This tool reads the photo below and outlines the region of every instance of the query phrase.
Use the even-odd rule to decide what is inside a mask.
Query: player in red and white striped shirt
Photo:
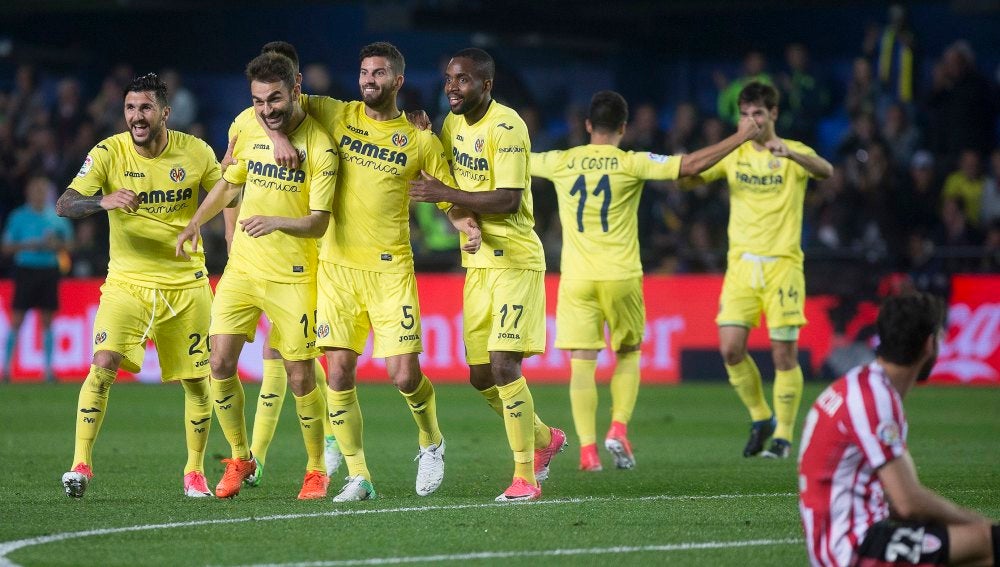
[[[907,425],[901,401],[915,382],[926,380],[936,360],[938,340],[946,312],[942,301],[924,293],[888,298],[883,304],[877,321],[880,342],[875,363],[856,368],[832,384],[818,397],[805,421],[799,462],[800,508],[811,565],[874,567],[893,565],[997,565],[1000,552],[1000,526],[971,511],[958,506],[921,485],[906,446]]]

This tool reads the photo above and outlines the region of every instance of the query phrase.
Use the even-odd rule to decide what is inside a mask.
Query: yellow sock
[[[74,456],[72,466],[82,462],[92,467],[92,449],[106,413],[109,390],[116,377],[115,371],[102,368],[91,364],[91,369],[82,385],[78,400],[78,416],[76,424],[76,432]]]
[[[496,386],[492,386],[484,390],[479,391],[484,397],[489,406],[498,414],[496,415],[503,417],[502,403],[500,398],[500,394]]]
[[[533,399],[523,376],[508,384],[497,387],[504,407],[504,422],[515,465],[514,476],[523,478],[531,484],[537,484],[534,474],[534,428],[533,424],[534,412]]]
[[[533,417],[534,421],[534,442],[536,447],[547,447],[551,442],[551,432],[549,427],[541,421],[536,413]],[[497,386],[491,386],[490,388],[480,391],[490,406],[500,417],[504,417],[501,398]]]
[[[247,434],[244,413],[245,399],[243,387],[237,374],[229,378],[221,379],[212,378],[210,381],[212,397],[215,403],[215,411],[224,434],[231,447],[232,457],[245,460],[250,458],[250,450],[247,443]]]
[[[187,462],[184,470],[185,474],[195,471],[204,472],[204,456],[209,436],[212,413],[209,382],[207,378],[192,380],[180,380],[184,391],[184,408],[185,432],[187,451]]]
[[[314,370],[316,385],[320,390],[323,406],[323,415],[326,416],[326,402],[328,395],[329,389],[326,372],[321,363],[319,358],[314,359]],[[329,437],[334,435],[329,419],[323,418],[323,426],[324,436]]]
[[[636,402],[640,384],[640,351],[637,350],[618,354],[616,368],[611,380],[610,386],[612,406],[612,420],[627,424],[631,418]]]
[[[761,375],[754,361],[750,356],[746,355],[740,363],[732,366],[726,364],[726,370],[731,384],[745,406],[749,411],[752,421],[758,421],[770,418],[772,414],[771,410],[764,399],[762,385]]]
[[[597,364],[597,360],[570,358],[571,373],[569,391],[573,418],[576,431],[581,446],[596,443],[596,413],[598,402],[598,395],[595,378]]]
[[[795,423],[803,389],[803,375],[800,365],[793,369],[785,371],[777,370],[773,390],[773,401],[777,423],[774,437],[786,440],[790,442],[793,440]]]
[[[422,448],[441,443],[442,435],[440,431],[436,414],[436,400],[435,391],[432,384],[426,376],[422,375],[421,381],[417,388],[411,393],[399,392],[404,397],[418,427],[418,443]]]
[[[251,442],[251,450],[255,457],[262,463],[266,462],[269,448],[273,438],[280,416],[287,389],[287,376],[283,359],[263,359],[263,375],[254,418]]]
[[[363,419],[355,388],[343,391],[328,390],[327,409],[330,421],[341,452],[348,467],[348,475],[353,476],[360,475],[370,481],[371,476],[366,463],[363,448]]]
[[[324,450],[324,442],[322,422],[326,405],[318,388],[314,388],[311,392],[300,397],[293,394],[300,427],[305,445],[307,456],[306,471],[325,471]]]

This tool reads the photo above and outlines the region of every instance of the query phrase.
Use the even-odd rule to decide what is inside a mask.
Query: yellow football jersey
[[[749,140],[698,176],[705,181],[727,178],[730,195],[730,213],[728,227],[730,261],[746,252],[764,256],[787,257],[802,262],[801,240],[804,198],[810,174],[805,168],[789,159],[775,157],[767,149],[757,150]],[[789,149],[797,153],[813,156],[817,155],[813,149],[797,141],[784,140]]]
[[[681,161],[680,157],[625,151],[608,144],[589,144],[568,149],[531,154],[531,174],[551,180],[555,184],[563,239],[560,270],[563,278],[602,281],[631,279],[642,274],[638,238],[637,211],[644,180],[677,179]]]
[[[409,227],[409,181],[419,177],[422,169],[451,186],[455,186],[441,143],[433,132],[417,130],[403,114],[393,120],[379,121],[366,116],[364,103],[359,101],[347,103],[322,96],[308,96],[303,105],[306,111],[330,131],[340,154],[341,162],[330,227],[322,239],[320,255],[322,260],[357,269],[389,273],[410,273],[414,270]]]
[[[502,188],[523,190],[518,211],[512,214],[481,214],[482,247],[475,255],[462,252],[463,266],[481,268],[513,268],[541,271],[545,269],[544,253],[540,239],[535,232],[529,166],[530,142],[526,126],[514,110],[493,100],[484,117],[474,124],[468,125],[464,116],[449,113],[444,122],[441,138],[445,151],[451,162],[455,180],[461,190],[472,192],[490,191]],[[462,243],[467,240],[462,233]]]
[[[338,153],[326,131],[313,119],[307,116],[289,136],[289,140],[299,153],[301,165],[297,170],[276,166],[271,142],[263,128],[255,120],[244,125],[239,133],[233,155],[238,162],[227,169],[223,177],[230,183],[244,186],[239,221],[256,215],[294,217],[308,216],[311,211],[331,211],[339,162]],[[227,270],[230,266],[266,280],[285,283],[300,283],[314,280],[316,273],[317,248],[315,239],[292,236],[280,231],[256,238],[248,236],[238,225],[235,231]]]
[[[185,133],[168,130],[168,143],[163,152],[155,158],[142,157],[136,150],[129,132],[123,132],[105,139],[91,149],[77,175],[68,186],[84,195],[109,194],[121,189],[128,189],[137,194],[140,204],[135,214],[116,209],[108,212],[110,231],[110,259],[107,277],[150,287],[180,289],[203,285],[207,282],[203,250],[191,253],[191,261],[175,256],[176,237],[188,224],[199,204],[199,188],[210,190],[220,178],[220,168],[213,151],[204,141]]]

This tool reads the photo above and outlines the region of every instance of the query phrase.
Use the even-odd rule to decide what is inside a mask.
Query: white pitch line
[[[374,514],[423,512],[446,510],[492,508],[506,506],[537,506],[584,503],[589,502],[677,500],[708,500],[795,496],[797,493],[759,493],[755,494],[692,495],[661,495],[625,498],[601,497],[545,500],[527,503],[490,503],[408,507],[377,509],[333,510],[325,512],[275,515],[255,517],[229,518],[153,524],[145,524],[113,528],[107,528],[74,532],[66,532],[0,543],[0,567],[20,567],[8,558],[8,554],[23,548],[52,543],[72,539],[132,532],[211,525],[324,517],[350,516]]]
[[[787,545],[804,543],[802,538],[786,538],[737,541],[699,542],[637,546],[622,546],[599,548],[576,548],[551,550],[479,552],[461,554],[378,558],[297,563],[257,564],[243,567],[343,567],[367,565],[394,565],[398,564],[491,559],[612,554],[647,552],[661,552],[712,549],[721,549],[771,545]]]

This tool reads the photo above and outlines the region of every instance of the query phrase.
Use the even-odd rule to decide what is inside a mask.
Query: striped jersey
[[[810,562],[814,566],[838,566],[850,564],[857,548],[872,525],[889,517],[889,508],[876,470],[906,452],[907,425],[900,397],[876,361],[856,368],[830,385],[817,399],[807,416],[803,430],[799,462],[799,504]]]

